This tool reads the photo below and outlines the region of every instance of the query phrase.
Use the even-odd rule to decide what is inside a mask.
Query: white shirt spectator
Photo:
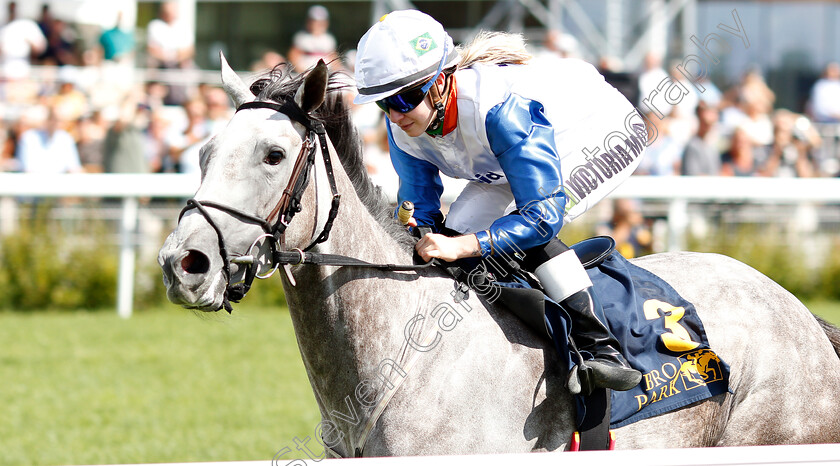
[[[811,96],[812,111],[816,122],[840,122],[840,80],[823,78],[817,81],[812,89]]]
[[[302,71],[310,68],[316,65],[319,59],[323,59],[327,61],[331,60],[331,56],[335,53],[337,44],[333,35],[329,33],[325,33],[316,35],[305,31],[299,31],[293,37],[293,46],[302,52],[298,70]]]
[[[46,48],[47,42],[37,23],[28,19],[15,19],[0,29],[0,55],[2,55],[2,68],[6,77],[14,79],[20,79],[28,76],[30,68],[30,56],[35,53],[40,53]]]
[[[645,71],[639,75],[638,83],[639,87],[639,105],[645,105],[644,110],[646,110],[651,106],[643,102],[647,98],[657,110],[666,116],[670,114],[672,106],[665,101],[665,97],[663,92],[658,92],[654,93],[660,84],[667,81],[669,77],[668,73],[663,68],[655,68]],[[653,95],[652,99],[649,98]]]
[[[189,34],[187,30],[180,22],[168,23],[160,19],[154,19],[147,25],[147,42],[149,46],[153,46],[160,49],[164,60],[169,63],[177,63],[179,60],[179,51],[193,46],[193,37]]]
[[[22,171],[27,173],[56,174],[72,172],[81,172],[82,170],[76,145],[71,135],[64,130],[56,129],[51,135],[45,129],[32,129],[23,133],[17,149],[17,158],[19,159]]]

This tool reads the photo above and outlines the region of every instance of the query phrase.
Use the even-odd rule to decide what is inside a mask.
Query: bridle
[[[300,151],[296,158],[292,173],[279,201],[271,211],[266,219],[224,204],[205,200],[189,199],[179,215],[179,221],[188,210],[197,209],[214,230],[217,236],[220,256],[223,262],[223,271],[227,283],[221,307],[230,313],[233,309],[230,302],[239,302],[250,289],[255,278],[268,278],[281,266],[308,264],[363,267],[399,271],[414,271],[437,265],[435,261],[420,265],[375,264],[342,255],[324,254],[309,252],[314,246],[327,240],[338,211],[341,197],[337,190],[333,168],[328,148],[326,131],[323,123],[307,114],[292,99],[280,103],[261,101],[248,102],[239,106],[236,111],[251,109],[270,109],[285,115],[305,128],[306,134]],[[304,248],[285,249],[285,232],[294,216],[302,210],[301,199],[310,179],[310,174],[315,163],[316,145],[320,146],[332,198],[328,217],[321,232]],[[219,210],[248,223],[259,225],[264,232],[254,240],[247,254],[231,259],[222,232],[209,213],[208,208]],[[257,275],[259,266],[252,251],[264,237],[269,243],[272,269],[264,275]],[[246,266],[243,282],[230,284],[231,275],[230,268],[231,262]],[[290,282],[295,283],[289,273]],[[272,225],[271,218],[277,218]]]
[[[210,201],[200,201],[194,198],[189,199],[179,215],[179,221],[188,210],[197,209],[214,230],[217,236],[220,254],[223,262],[223,270],[227,283],[221,307],[232,313],[232,302],[239,302],[250,289],[255,278],[268,278],[280,265],[302,263],[306,251],[327,240],[340,204],[340,195],[337,191],[332,165],[328,150],[325,127],[322,122],[309,116],[294,101],[288,100],[281,103],[258,101],[246,102],[237,108],[237,112],[248,109],[270,109],[288,116],[292,120],[304,126],[306,133],[301,149],[295,160],[291,176],[278,202],[265,219],[224,204]],[[320,234],[303,250],[295,249],[291,253],[295,258],[283,254],[285,246],[285,232],[295,214],[301,211],[301,199],[308,184],[316,154],[316,136],[320,145],[332,196],[332,201],[327,220]],[[264,233],[255,239],[247,254],[231,260],[222,232],[209,214],[207,207],[225,212],[243,221],[261,226]],[[266,275],[257,275],[258,264],[251,252],[263,237],[267,240],[271,249],[272,270]],[[230,267],[231,261],[246,266],[243,283],[230,284],[231,275]],[[273,224],[269,223],[276,218]]]
[[[248,109],[271,109],[284,114],[307,129],[300,152],[297,156],[290,178],[277,204],[265,219],[221,203],[189,199],[179,215],[179,221],[188,210],[197,209],[214,230],[218,239],[219,251],[223,261],[223,269],[227,283],[222,305],[217,311],[223,308],[230,313],[233,309],[230,302],[239,302],[249,290],[255,278],[268,278],[281,266],[308,264],[373,268],[394,271],[416,271],[441,265],[434,259],[424,265],[377,264],[342,255],[309,252],[313,247],[327,240],[338,211],[341,197],[337,190],[334,173],[327,144],[326,130],[322,122],[311,117],[292,101],[280,103],[261,101],[253,101],[238,106],[237,112]],[[331,207],[323,230],[303,249],[285,250],[285,232],[295,214],[301,211],[301,199],[308,184],[316,155],[315,137],[320,147],[332,196]],[[208,208],[219,210],[248,223],[259,225],[264,232],[254,240],[247,254],[231,259],[222,232],[209,213]],[[382,397],[372,411],[357,441],[354,456],[362,456],[367,439],[390,401],[407,377],[402,377],[395,382]],[[258,265],[252,251],[264,237],[270,244],[272,270],[263,276],[257,274]],[[246,265],[244,281],[235,285],[230,283],[230,262]],[[423,353],[415,352],[403,365],[403,370],[407,373]],[[421,344],[429,345],[436,333],[433,327],[426,331]],[[336,457],[348,457],[325,445],[330,454]],[[290,282],[294,285],[293,278],[289,275]],[[276,217],[274,224],[269,222]]]

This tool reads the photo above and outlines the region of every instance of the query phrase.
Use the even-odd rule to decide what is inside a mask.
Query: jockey
[[[629,366],[608,326],[591,282],[577,255],[556,237],[563,224],[580,215],[632,173],[645,147],[638,132],[609,139],[624,130],[635,108],[588,63],[568,58],[542,64],[530,62],[521,36],[508,34],[482,34],[464,50],[457,50],[450,36],[436,20],[421,12],[410,10],[386,14],[364,34],[358,45],[354,75],[358,91],[355,104],[375,102],[387,114],[390,155],[399,178],[398,205],[407,199],[416,205],[410,226],[428,226],[433,230],[418,241],[416,251],[425,261],[435,257],[446,262],[469,257],[513,257],[539,279],[547,295],[569,313],[572,321],[572,336],[582,354],[592,356],[587,363],[594,377],[584,383],[616,390],[629,390],[638,384],[642,375]],[[439,173],[470,180],[443,220],[440,199],[443,189]],[[626,141],[631,150],[617,146],[608,159],[598,146],[606,139]],[[572,372],[568,386],[573,393],[581,392],[581,381]],[[576,192],[562,182],[571,177],[586,185]],[[444,228],[458,232],[457,237],[438,234]]]

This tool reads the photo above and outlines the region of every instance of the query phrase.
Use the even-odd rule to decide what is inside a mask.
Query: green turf
[[[295,451],[294,438],[310,437],[320,419],[303,368],[288,313],[284,310],[257,309],[239,306],[232,316],[222,313],[201,317],[176,308],[139,313],[125,321],[108,312],[24,313],[0,313],[0,464],[87,464],[244,460],[268,460],[285,446],[294,451],[284,458],[304,458],[305,454]],[[809,309],[840,325],[840,302],[808,302]]]
[[[818,301],[813,301],[805,302],[805,305],[814,313],[835,325],[840,326],[840,302],[836,301],[829,301],[822,300]]]
[[[229,316],[225,313],[203,318],[177,308],[141,313],[126,321],[111,313],[2,313],[0,322],[0,464],[91,464],[271,459],[275,452],[288,445],[294,450],[293,438],[310,436],[320,419],[301,360],[287,311],[249,309],[242,307]]]

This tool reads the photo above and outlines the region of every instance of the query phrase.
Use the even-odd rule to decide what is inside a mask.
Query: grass
[[[293,439],[309,437],[320,418],[302,364],[288,313],[281,309],[239,307],[232,315],[216,314],[203,318],[173,307],[138,313],[129,320],[121,320],[112,313],[68,312],[0,313],[0,452],[0,464],[27,465],[130,463],[244,460],[267,460],[285,446],[295,450]],[[840,324],[840,302],[808,302],[809,308],[836,324]],[[304,457],[298,452],[285,458]]]
[[[68,312],[0,313],[0,407],[0,464],[89,464],[242,460],[271,459],[277,451],[288,445],[294,450],[293,438],[309,436],[320,419],[301,361],[288,312],[277,310],[241,308],[233,313],[202,318],[175,308],[139,313],[125,321],[110,313]]]
[[[836,301],[817,300],[813,301],[809,301],[804,304],[815,314],[821,317],[836,326],[840,326],[840,302]]]

